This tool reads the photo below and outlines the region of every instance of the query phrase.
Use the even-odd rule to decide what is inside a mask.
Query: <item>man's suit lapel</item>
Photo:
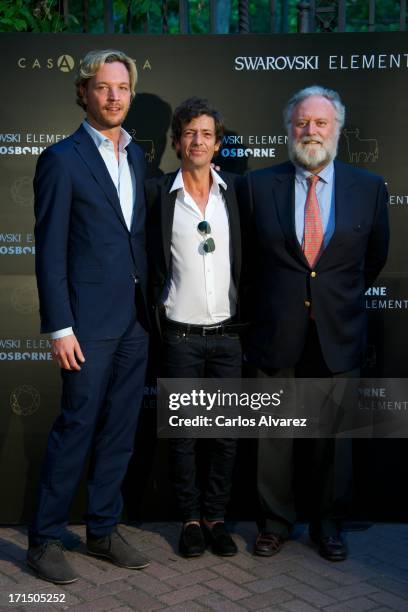
[[[141,228],[139,227],[144,224],[145,207],[144,204],[144,190],[143,186],[144,174],[144,169],[135,151],[134,147],[131,142],[127,148],[128,160],[133,170],[135,179],[135,184],[136,188],[134,197],[133,212],[131,231],[132,233],[136,230]]]
[[[226,203],[228,214],[229,225],[232,247],[233,276],[237,289],[240,281],[241,259],[241,235],[239,213],[233,185],[225,179],[221,173],[221,176],[229,186],[226,190],[220,185],[220,189]]]
[[[329,242],[319,258],[319,262],[323,262],[334,252],[341,246],[353,220],[356,203],[353,197],[353,193],[352,189],[354,180],[346,165],[335,160],[334,165],[335,174],[334,175],[335,187],[335,227],[334,232]]]
[[[161,185],[161,226],[163,250],[166,264],[166,272],[168,273],[170,265],[171,243],[172,231],[176,198],[177,194],[176,190],[170,193],[171,188],[175,179],[177,172],[166,175],[164,182]]]
[[[291,247],[293,252],[304,264],[308,265],[298,241],[296,233],[295,222],[295,169],[292,163],[289,162],[283,166],[281,173],[275,175],[275,179],[274,193],[278,216],[283,232],[288,243]]]
[[[124,219],[117,191],[111,178],[104,162],[93,141],[84,128],[81,126],[73,135],[76,148],[81,158],[95,179],[103,190],[109,202],[112,206],[120,221],[127,231],[125,219]]]

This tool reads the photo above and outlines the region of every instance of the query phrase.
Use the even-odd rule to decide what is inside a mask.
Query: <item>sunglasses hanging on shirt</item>
[[[206,238],[202,244],[203,249],[205,253],[210,253],[215,251],[215,243],[212,237],[210,236],[211,232],[211,228],[210,224],[206,221],[201,221],[197,226],[197,230],[202,236]]]

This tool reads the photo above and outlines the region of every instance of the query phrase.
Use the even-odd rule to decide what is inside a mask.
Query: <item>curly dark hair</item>
[[[204,115],[208,115],[214,119],[215,127],[215,132],[216,142],[220,142],[222,140],[224,133],[224,126],[222,118],[219,112],[210,106],[208,101],[205,99],[197,97],[193,97],[184,101],[175,109],[172,120],[172,146],[175,148],[176,143],[180,141],[182,133],[183,127],[193,119]]]

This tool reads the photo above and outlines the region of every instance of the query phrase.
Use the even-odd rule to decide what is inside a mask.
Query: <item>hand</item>
[[[54,359],[61,368],[69,370],[80,370],[81,368],[79,362],[84,364],[85,359],[79,344],[74,334],[71,334],[51,341],[52,347],[52,354]]]

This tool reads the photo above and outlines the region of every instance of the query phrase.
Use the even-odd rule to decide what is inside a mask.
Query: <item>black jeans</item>
[[[180,517],[183,521],[198,520],[203,516],[209,521],[220,520],[224,518],[226,506],[229,500],[237,443],[236,439],[205,439],[181,438],[170,440],[170,460],[171,476]],[[240,378],[242,359],[240,337],[236,334],[202,336],[194,334],[183,334],[168,329],[163,332],[163,367],[162,376],[171,378]],[[198,464],[200,458],[204,466],[201,475]]]

